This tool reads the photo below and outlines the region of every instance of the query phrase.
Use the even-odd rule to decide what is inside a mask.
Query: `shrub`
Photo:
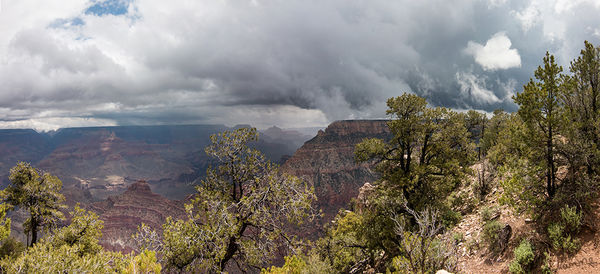
[[[567,235],[564,239],[562,246],[563,250],[570,254],[573,254],[577,252],[581,246],[581,243],[579,239],[575,238],[570,235]]]
[[[452,234],[454,242],[457,244],[462,242],[464,241],[464,237],[463,233],[457,232],[456,232]]]
[[[582,219],[582,214],[577,212],[577,209],[574,207],[569,207],[567,204],[565,207],[560,209],[561,216],[561,220],[563,223],[565,228],[565,232],[571,234],[573,234],[578,233],[581,225]]]
[[[261,274],[282,274],[286,273],[293,274],[299,274],[303,273],[303,270],[307,268],[307,264],[303,259],[299,257],[294,255],[295,256],[285,256],[285,264],[281,267],[272,266],[268,269],[262,269]]]
[[[551,224],[550,224],[547,230],[548,230],[548,235],[552,244],[553,247],[557,250],[561,248],[562,247],[563,237],[563,232],[564,228],[561,224],[557,223],[553,223]]]
[[[449,236],[445,237],[436,237],[443,230],[443,226],[438,218],[438,211],[429,208],[420,212],[416,212],[405,205],[405,209],[414,217],[419,229],[415,231],[407,230],[402,220],[397,218],[393,219],[396,225],[395,231],[397,235],[401,255],[393,257],[391,268],[394,273],[433,273],[440,269],[444,269],[448,271],[453,271],[457,270],[457,254],[458,246]]]
[[[490,221],[485,224],[483,228],[482,235],[483,240],[489,247],[492,252],[497,252],[500,250],[496,250],[497,243],[499,239],[500,231],[502,230],[503,226],[500,222],[493,220],[495,221]]]
[[[8,237],[8,238],[4,240],[0,246],[0,258],[3,258],[9,256],[13,258],[17,258],[18,257],[24,252],[26,248],[25,244],[24,244],[13,237]]]
[[[528,240],[523,240],[520,244],[514,251],[514,257],[513,261],[509,264],[509,271],[512,273],[528,273],[534,260],[535,255],[534,255],[532,247]]]
[[[544,274],[552,274],[553,272],[553,271],[550,265],[550,259],[551,261],[550,253],[548,252],[544,252],[544,262],[542,266],[541,267],[541,273]]]
[[[487,222],[491,220],[498,212],[498,208],[496,207],[484,207],[481,211],[480,215],[483,222]]]
[[[317,254],[313,253],[306,256],[297,255],[289,256],[285,256],[285,264],[281,267],[271,266],[270,268],[261,270],[261,274],[294,274],[317,273],[334,273],[334,270],[325,262],[320,259]]]
[[[448,208],[447,210],[444,210],[441,217],[443,226],[447,229],[448,229],[454,226],[460,222],[462,218],[462,214],[453,210]]]
[[[561,216],[560,222],[550,224],[547,229],[549,238],[555,250],[562,250],[570,254],[574,253],[579,249],[581,244],[579,239],[575,238],[575,234],[579,232],[582,218],[582,213],[577,213],[576,208],[567,206],[566,206],[560,210]]]
[[[565,225],[558,223],[551,223],[548,228],[548,235],[552,244],[553,248],[556,250],[562,250],[570,254],[575,253],[580,247],[580,240],[567,233],[566,234]]]

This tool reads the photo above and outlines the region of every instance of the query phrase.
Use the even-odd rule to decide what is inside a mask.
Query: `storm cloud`
[[[275,124],[288,127],[321,126],[338,119],[375,118],[385,117],[385,99],[405,93],[413,93],[426,97],[430,105],[490,112],[496,109],[517,110],[511,98],[533,74],[546,50],[554,54],[565,68],[587,39],[598,46],[600,39],[600,1],[538,1],[494,0],[466,1],[300,0],[208,1],[109,0],[105,1],[71,0],[63,1],[0,0],[0,127],[34,127],[43,131],[67,126],[153,124],[221,123],[232,125],[241,123],[264,127]]]

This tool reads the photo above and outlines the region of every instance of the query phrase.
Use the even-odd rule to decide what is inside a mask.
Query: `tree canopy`
[[[57,221],[62,219],[63,215],[60,209],[64,208],[63,202],[65,198],[60,192],[62,187],[62,183],[57,177],[45,172],[42,172],[32,166],[28,163],[20,162],[15,167],[11,168],[9,178],[11,184],[0,193],[4,203],[14,207],[22,207],[30,214],[24,225],[25,233],[31,233],[31,239],[30,246],[32,246],[37,242],[40,229],[54,227]]]
[[[312,203],[315,199],[314,189],[295,177],[280,173],[276,165],[266,160],[262,153],[247,144],[258,139],[258,134],[255,128],[241,128],[211,136],[212,144],[206,148],[206,153],[215,159],[219,165],[215,168],[209,168],[206,177],[197,187],[197,195],[188,206],[189,220],[168,220],[164,227],[164,255],[166,259],[166,267],[199,271],[223,271],[231,263],[242,270],[259,269],[272,259],[278,248],[294,246],[298,241],[289,232],[293,226],[312,219]]]

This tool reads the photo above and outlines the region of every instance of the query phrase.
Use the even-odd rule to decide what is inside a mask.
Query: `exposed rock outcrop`
[[[357,196],[359,188],[368,182],[372,182],[379,177],[366,163],[357,164],[354,158],[354,150],[356,145],[366,138],[380,138],[386,140],[392,137],[385,120],[346,120],[333,122],[323,131],[319,131],[316,137],[308,141],[290,158],[282,166],[283,171],[299,177],[313,185],[318,199],[318,205],[324,212],[326,221],[332,218],[340,208],[347,206],[351,199]]]
[[[103,201],[94,203],[90,205],[90,209],[97,213],[100,219],[104,221],[103,235],[100,243],[106,248],[111,250],[128,251],[135,248],[131,238],[137,231],[138,226],[143,223],[152,228],[158,231],[162,230],[162,225],[169,216],[177,219],[185,217],[184,201],[172,201],[152,192],[148,183],[144,181],[138,181],[129,186],[127,190],[122,194],[116,196],[112,196]]]

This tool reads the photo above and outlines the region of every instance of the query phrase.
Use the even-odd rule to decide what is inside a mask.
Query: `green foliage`
[[[571,166],[576,167],[585,167],[587,174],[597,174],[600,163],[600,137],[598,133],[600,128],[600,48],[594,46],[586,40],[578,58],[571,62],[570,69],[571,75],[563,75],[562,98],[565,110],[565,119],[562,124],[565,126],[564,135],[570,141],[563,147],[559,148],[564,151]]]
[[[453,272],[457,270],[457,243],[448,235],[445,237],[437,237],[444,226],[439,222],[437,212],[428,209],[418,213],[408,208],[405,209],[413,216],[419,226],[414,232],[405,230],[405,225],[402,219],[395,219],[396,227],[396,233],[398,237],[399,246],[401,250],[400,255],[393,258],[391,265],[391,271],[394,273],[434,273],[438,270],[443,269]]]
[[[494,220],[486,223],[483,228],[482,235],[482,240],[487,244],[489,249],[493,252],[495,253],[500,251],[501,250],[497,250],[500,232],[504,226],[499,222],[495,220]]]
[[[484,133],[482,137],[480,146],[483,154],[487,155],[488,151],[493,147],[497,145],[500,141],[501,136],[507,129],[508,119],[509,121],[511,115],[500,109],[493,111],[493,115],[486,124],[486,128]],[[493,156],[489,158],[494,158]]]
[[[163,226],[163,257],[165,268],[173,268],[181,271],[193,262],[199,252],[198,249],[207,248],[206,246],[200,246],[206,242],[197,242],[195,239],[195,235],[201,233],[199,225],[192,221],[174,220],[169,216]],[[206,264],[217,264],[216,260],[205,262]]]
[[[447,198],[445,203],[448,208],[459,213],[463,213],[467,214],[471,212],[476,208],[479,203],[476,197],[470,197],[469,193],[465,191],[460,192],[456,191],[450,194]]]
[[[457,244],[458,244],[464,241],[464,234],[459,232],[456,232],[452,234],[453,241]]]
[[[481,214],[480,212],[481,218],[481,220],[485,223],[489,221],[494,217],[499,214],[499,209],[496,207],[490,207],[486,206],[481,209]]]
[[[553,247],[558,250],[562,248],[564,240],[563,238],[564,226],[559,223],[553,223],[548,226],[548,235],[552,244]]]
[[[268,263],[279,248],[295,246],[299,241],[286,232],[292,226],[301,224],[313,216],[312,203],[315,199],[314,190],[296,177],[280,173],[277,166],[269,162],[258,150],[248,147],[248,143],[258,140],[258,134],[255,128],[243,128],[233,131],[227,131],[210,137],[212,144],[204,150],[220,164],[217,168],[208,168],[206,177],[197,188],[197,196],[187,207],[189,219],[174,221],[170,218],[164,226],[163,239],[163,258],[166,262],[165,267],[180,270],[204,272],[222,272],[230,261],[234,260],[243,270]]]
[[[443,224],[445,228],[451,228],[457,224],[462,220],[462,214],[459,212],[455,211],[448,207],[442,207],[442,212],[441,216],[442,224]]]
[[[361,233],[364,228],[362,216],[353,212],[341,210],[336,217],[330,226],[326,227],[326,235],[318,240],[316,244],[316,252],[330,265],[335,269],[341,272],[349,272],[351,266],[355,264],[368,255],[365,251],[366,244],[365,239]]]
[[[98,242],[101,235],[102,223],[94,213],[87,212],[77,206],[71,213],[72,221],[70,225],[62,228],[37,243],[20,254],[9,257],[5,257],[0,261],[0,265],[5,272],[10,273],[94,273],[123,272],[132,258],[118,253],[103,251]]]
[[[576,235],[579,231],[581,224],[582,217],[581,213],[577,213],[576,208],[567,205],[560,210],[561,218],[560,222],[550,224],[547,229],[549,238],[555,250],[562,250],[570,254],[573,254],[580,249],[581,244],[580,240],[576,238]]]
[[[9,178],[11,184],[3,190],[0,195],[5,203],[14,207],[23,207],[29,212],[29,218],[24,222],[25,233],[31,232],[31,246],[37,241],[37,233],[42,228],[50,228],[54,226],[58,220],[62,219],[63,215],[60,209],[64,208],[64,197],[60,192],[63,183],[56,177],[48,173],[43,173],[36,169],[27,163],[19,162],[15,167],[11,168]]]
[[[11,220],[10,218],[6,218],[7,211],[9,210],[9,206],[6,204],[0,204],[0,241],[4,241],[6,239],[10,236],[11,228]]]
[[[550,253],[548,252],[544,252],[544,261],[541,267],[541,273],[546,274],[550,274],[554,273],[551,266],[550,265],[550,259],[551,261]]]
[[[98,219],[98,217],[94,212],[86,211],[77,205],[71,213],[70,211],[71,221],[70,225],[62,228],[55,232],[49,239],[49,241],[52,246],[59,247],[63,245],[72,246],[76,246],[80,256],[87,254],[97,254],[103,249],[99,244],[99,239],[102,235],[103,221]]]
[[[107,252],[102,252],[95,254],[86,254],[82,256],[78,255],[82,253],[79,246],[75,245],[74,246],[64,245],[56,247],[47,242],[39,242],[29,249],[16,259],[3,259],[0,263],[2,269],[9,273],[100,273],[119,272],[125,266],[125,257],[119,253]]]
[[[26,248],[25,244],[24,244],[13,237],[9,237],[4,240],[0,246],[0,259],[7,257],[16,258],[20,256],[26,249]]]
[[[271,266],[270,268],[261,270],[261,273],[266,274],[301,274],[324,273],[334,273],[335,271],[328,264],[321,260],[317,254],[312,253],[307,256],[296,255],[290,256],[285,256],[285,264],[281,267]]]
[[[303,272],[307,267],[307,263],[299,257],[294,255],[295,256],[285,256],[285,264],[281,267],[277,267],[273,266],[267,270],[263,269],[260,273],[267,274],[301,274],[305,272]]]
[[[565,207],[561,208],[560,212],[561,218],[562,223],[563,223],[565,228],[565,232],[571,234],[575,234],[579,232],[582,222],[582,214],[581,212],[577,212],[577,208],[575,207],[569,207],[569,205],[565,205]]]
[[[519,245],[514,251],[514,258],[511,262],[509,266],[509,272],[517,274],[525,273],[529,273],[530,270],[535,257],[531,244],[528,240],[523,240]]]
[[[135,274],[146,274],[150,273],[159,274],[161,271],[162,267],[157,261],[156,254],[154,251],[144,250],[137,255],[132,257],[129,261],[129,263],[126,268],[121,271],[122,273]]]

